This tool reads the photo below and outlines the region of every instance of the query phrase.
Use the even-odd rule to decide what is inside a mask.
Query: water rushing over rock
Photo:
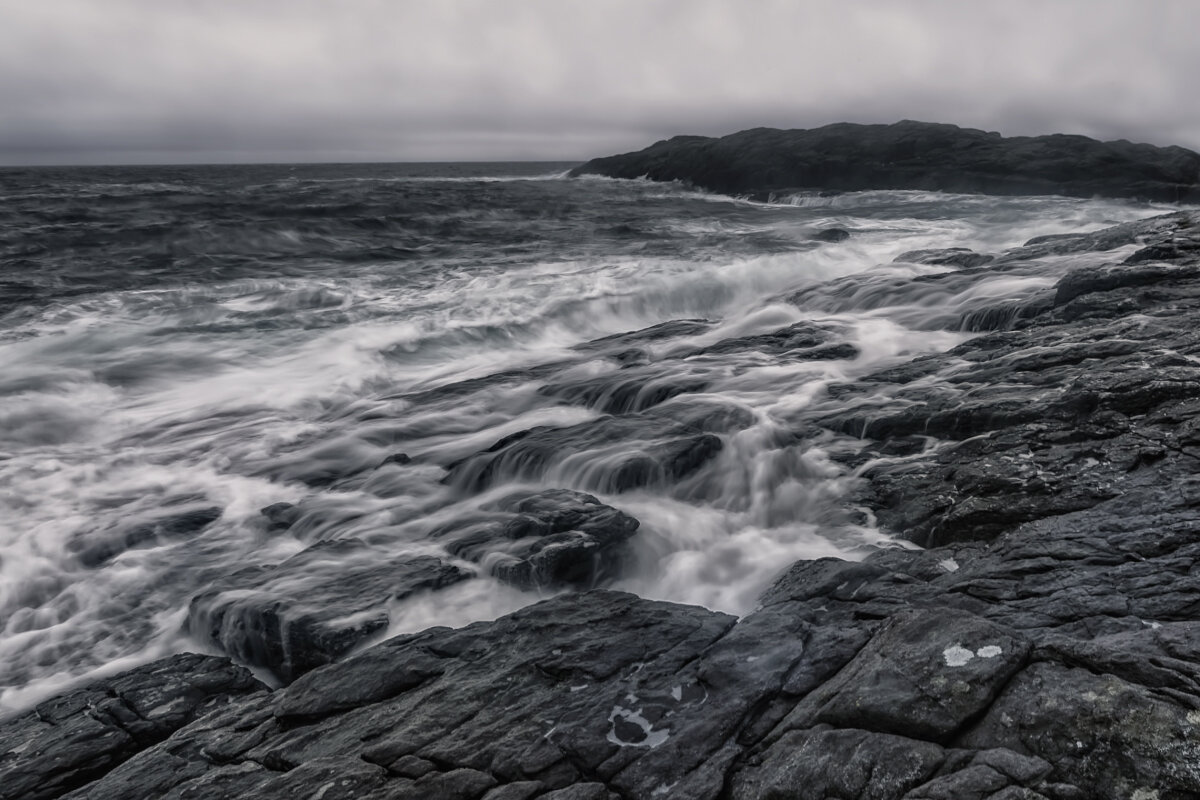
[[[13,715],[0,735],[0,797],[294,796],[301,787],[327,797],[1046,797],[1200,796],[1192,716],[1198,708],[1191,492],[1194,331],[1200,216],[1132,204],[1057,198],[1010,199],[876,192],[777,207],[633,181],[318,174],[246,184],[246,175],[187,175],[150,205],[162,213],[191,208],[193,191],[290,201],[270,213],[299,226],[322,191],[380,210],[394,192],[405,219],[451,218],[507,238],[507,248],[468,232],[457,251],[440,251],[385,213],[368,226],[351,210],[317,217],[350,256],[289,281],[267,276],[285,259],[274,241],[210,255],[247,273],[227,280],[177,264],[174,282],[135,269],[108,292],[47,295],[17,305],[3,317],[3,505],[3,699]],[[195,647],[217,648],[289,685],[270,691],[217,657],[175,656],[112,679],[118,669]],[[88,675],[100,681],[28,710],[55,689]],[[19,214],[44,201],[18,180]],[[481,193],[501,203],[485,212],[461,205]],[[811,237],[838,227],[849,237]]]
[[[1041,246],[1051,260],[969,268],[909,252],[959,247],[995,256],[1033,236],[1065,236],[1154,214],[1154,207],[1118,202],[869,192],[800,205],[766,205],[644,182],[562,179],[562,167],[287,167],[37,170],[3,172],[7,220],[0,248],[23,287],[0,320],[0,496],[6,527],[0,539],[0,706],[14,711],[91,672],[213,643],[273,669],[313,618],[300,599],[322,597],[321,618],[340,631],[314,654],[424,625],[492,618],[557,591],[598,581],[647,596],[745,613],[782,565],[802,556],[864,556],[883,536],[839,501],[855,480],[805,428],[828,407],[826,388],[962,342],[967,320],[1008,319],[1005,304],[1029,304],[1070,265],[1060,238]],[[573,552],[565,530],[491,549],[463,548],[443,532],[469,530],[514,492],[584,492],[639,523],[637,532],[594,569],[549,567],[549,554]],[[440,567],[393,583],[366,574],[409,562]],[[359,595],[351,572],[377,588]],[[244,641],[252,629],[276,643]]]

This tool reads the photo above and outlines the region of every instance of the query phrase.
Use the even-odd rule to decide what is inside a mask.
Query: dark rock
[[[1192,736],[1194,712],[1157,698],[1143,687],[1109,676],[1052,664],[1035,664],[1020,674],[974,731],[963,740],[967,747],[982,740],[1019,750],[1031,750],[1053,765],[1053,778],[1091,788],[1093,797],[1113,799],[1147,795],[1152,789],[1166,796],[1193,796],[1200,787],[1200,746]]]
[[[1194,522],[1155,528],[1136,518],[1100,536],[1095,509],[1021,528],[997,544],[936,551],[884,550],[859,564],[830,559],[797,563],[763,598],[763,608],[737,621],[712,612],[602,591],[562,596],[489,623],[398,637],[307,674],[273,696],[225,706],[89,784],[83,796],[96,800],[129,796],[136,788],[169,798],[220,789],[230,795],[273,797],[296,791],[298,776],[323,784],[341,768],[347,790],[380,797],[529,797],[559,791],[585,796],[653,797],[1126,798],[1147,787],[1165,788],[1181,797],[1200,791],[1190,717],[1200,705],[1200,623],[1179,621],[1200,609],[1200,584],[1187,575],[1199,543]],[[1154,484],[1155,504],[1164,515],[1194,514],[1194,493]],[[1140,619],[1165,620],[1152,628]]]
[[[430,533],[454,555],[485,564],[495,577],[523,588],[571,586],[577,588],[592,588],[618,576],[625,556],[623,544],[638,530],[638,521],[586,494],[561,489],[512,494],[474,518],[461,519]]]
[[[303,512],[293,503],[280,502],[263,508],[259,512],[267,519],[269,531],[281,531],[292,527],[300,518]]]
[[[434,404],[458,399],[483,391],[492,391],[500,387],[539,380],[548,377],[569,366],[569,362],[557,362],[523,369],[508,370],[477,378],[468,379],[421,391],[411,392],[382,399],[401,399],[416,405]]]
[[[1081,136],[1060,135],[1003,138],[998,133],[907,120],[890,125],[835,124],[808,130],[751,129],[723,137],[677,136],[637,152],[595,159],[573,170],[571,175],[598,174],[622,178],[648,177],[659,181],[681,181],[724,194],[763,194],[805,189],[852,191],[875,189],[908,189],[1010,195],[1042,195],[1132,197],[1171,202],[1200,201],[1200,155],[1179,147],[1157,147],[1123,141],[1101,142]]]
[[[1161,242],[1168,238],[1173,238],[1192,224],[1192,218],[1188,212],[1176,212],[1112,226],[1098,230],[1084,233],[1035,237],[1020,247],[1006,252],[997,258],[995,264],[1000,265],[1052,256],[1076,253],[1100,253],[1136,243],[1147,244],[1156,240]]]
[[[824,427],[869,441],[860,462],[867,481],[859,495],[885,527],[926,545],[991,537],[1024,523],[1090,508],[1119,495],[1126,475],[1188,451],[1178,432],[1188,415],[1180,410],[1200,391],[1200,370],[1186,354],[1200,351],[1200,337],[1193,333],[1200,321],[1200,264],[1186,261],[1076,268],[1059,281],[1054,296],[1021,321],[1018,329],[975,338],[951,350],[867,377],[856,385],[835,388],[839,406],[818,420]],[[1151,244],[1175,241],[1190,224],[1188,214],[1175,214],[1126,226],[1122,234]],[[915,457],[897,457],[891,441],[922,436],[928,444]],[[1089,242],[1105,243],[1106,235],[1087,234]]]
[[[380,465],[379,449],[373,444],[355,435],[340,435],[318,443],[305,442],[294,447],[291,452],[280,456],[263,469],[261,474],[274,480],[295,481],[315,489],[329,488],[347,478],[374,470]]]
[[[709,386],[708,380],[682,378],[676,375],[663,375],[659,370],[631,368],[615,373],[549,383],[539,388],[538,394],[557,398],[571,404],[589,407],[608,414],[621,414],[643,411],[681,394],[704,392]]]
[[[1135,269],[1124,267],[1090,267],[1074,270],[1057,283],[1054,301],[1056,306],[1062,306],[1082,295],[1094,292],[1104,292],[1127,287],[1139,287],[1164,282],[1195,278],[1200,273],[1200,269],[1195,266],[1183,267],[1173,267],[1165,265],[1155,265]]]
[[[545,800],[611,800],[616,796],[610,793],[604,783],[593,782],[579,784],[549,792],[541,796]]]
[[[851,233],[841,228],[828,228],[813,234],[810,238],[815,241],[836,243],[844,241],[850,238]]]
[[[405,453],[398,452],[389,455],[378,465],[381,467],[389,464],[404,465],[408,464],[412,462],[412,458]]]
[[[967,311],[961,314],[955,329],[968,332],[1005,331],[1016,327],[1025,321],[1051,309],[1053,305],[1053,297],[1047,292],[1037,292],[1027,300],[1008,301]]]
[[[74,544],[78,549],[79,562],[87,567],[97,567],[126,551],[148,545],[174,540],[197,533],[221,517],[223,510],[218,507],[202,507],[162,516],[147,522],[140,522],[113,530],[92,532]]]
[[[1003,326],[1018,317],[1029,316],[1044,305],[1039,297],[998,303],[985,292],[973,298],[963,296],[983,278],[1005,273],[1015,276],[1028,276],[1038,272],[1039,264],[1013,259],[1003,265],[954,270],[911,277],[896,274],[894,270],[880,272],[871,270],[809,285],[782,298],[803,310],[831,313],[858,312],[891,307],[893,316],[912,328],[925,330],[990,328]],[[962,297],[964,302],[944,308],[930,306],[929,298],[937,294]],[[906,305],[914,310],[909,312],[897,312]],[[989,321],[998,316],[1000,323]]]
[[[953,266],[963,268],[973,268],[985,265],[995,260],[995,256],[977,253],[967,248],[949,248],[945,249],[931,249],[907,251],[896,257],[892,261],[942,266]]]
[[[185,654],[166,659],[91,684],[41,704],[35,710],[6,721],[0,728],[0,797],[4,800],[37,800],[55,798],[104,775],[140,751],[156,743],[220,705],[265,689],[248,671],[218,657]]]
[[[1034,237],[1026,241],[1022,247],[1028,247],[1050,243],[1059,243],[1071,241],[1077,242],[1085,238],[1086,235],[1081,233],[1068,233],[1064,234],[1053,234]]]
[[[730,797],[736,800],[756,800],[760,798],[795,798],[799,800],[823,800],[830,797],[865,798],[900,798],[934,774],[944,759],[943,749],[934,744],[901,737],[856,730],[839,730],[822,727],[811,730],[789,732],[758,761],[737,774]]]
[[[962,727],[984,711],[1015,672],[1023,665],[1030,645],[1001,627],[968,613],[939,608],[936,612],[898,612],[838,675],[808,696],[792,713],[784,725],[807,728],[824,722],[839,727],[903,735],[947,744]]]
[[[849,359],[859,356],[858,348],[848,343],[830,343],[836,333],[828,328],[805,321],[771,332],[721,340],[715,344],[680,353],[679,357],[686,358],[697,356],[754,351],[789,360],[820,360]]]
[[[484,795],[482,800],[528,800],[538,795],[545,788],[540,781],[518,781],[497,787]]]
[[[267,668],[285,682],[342,655],[388,626],[387,602],[421,591],[440,588],[471,577],[470,573],[429,556],[393,555],[356,539],[322,541],[279,564],[267,567],[251,567],[235,573],[218,585],[191,598],[187,628],[194,635],[217,646],[242,661]],[[316,568],[332,559],[339,565],[336,573]]]
[[[682,319],[667,321],[644,329],[602,337],[576,346],[575,349],[587,352],[619,352],[646,343],[681,337],[694,336],[703,333],[711,328],[714,323],[701,319]]]
[[[579,482],[594,490],[605,492],[620,492],[638,488],[670,484],[694,472],[724,448],[720,438],[690,425],[652,414],[643,414],[601,418],[565,428],[537,427],[505,437],[483,451],[451,465],[444,482],[466,491],[478,491],[501,481],[536,480],[568,459],[580,464]],[[583,469],[582,464],[592,463],[592,469]]]
[[[1123,263],[1127,265],[1134,265],[1150,261],[1175,261],[1200,256],[1200,239],[1181,239],[1168,242],[1153,244],[1138,251],[1127,258]]]

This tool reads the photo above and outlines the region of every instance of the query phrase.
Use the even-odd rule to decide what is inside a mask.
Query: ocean
[[[0,715],[19,711],[75,682],[185,650],[217,652],[189,617],[191,600],[241,570],[266,569],[331,539],[366,543],[373,559],[435,556],[477,577],[387,602],[387,635],[495,618],[558,590],[515,587],[490,576],[489,559],[461,559],[436,536],[518,489],[584,491],[641,522],[613,589],[744,615],[771,580],[797,558],[860,558],[874,548],[904,546],[847,503],[859,466],[838,458],[844,442],[815,423],[839,403],[837,386],[966,340],[993,311],[1050,287],[1073,264],[1070,256],[1046,259],[1033,270],[979,271],[955,293],[920,277],[958,267],[894,260],[909,250],[960,247],[993,254],[1037,236],[1079,232],[1164,213],[1171,207],[1122,200],[993,197],[898,191],[789,195],[764,203],[643,181],[566,177],[570,163],[474,163],[0,169]],[[280,595],[280,614],[348,568],[333,547],[256,593]],[[656,460],[686,429],[716,444],[665,471]],[[551,444],[537,459],[490,457],[531,430]],[[271,506],[289,509],[286,526],[261,513]]]

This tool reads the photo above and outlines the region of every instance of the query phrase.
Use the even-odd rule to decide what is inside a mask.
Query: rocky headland
[[[828,390],[837,410],[795,422],[794,437],[818,441],[859,481],[843,513],[872,516],[882,528],[921,547],[881,548],[862,561],[802,560],[785,569],[744,618],[597,589],[621,569],[624,543],[637,534],[638,520],[580,491],[550,490],[506,496],[474,518],[433,532],[449,552],[512,584],[571,590],[496,620],[459,629],[435,628],[360,648],[386,628],[388,600],[468,580],[471,574],[433,556],[393,563],[366,541],[321,542],[277,565],[235,572],[192,600],[191,633],[244,662],[268,669],[285,685],[272,690],[226,657],[185,653],[62,694],[0,725],[0,797],[5,800],[183,798],[570,800],[811,798],[1055,800],[1200,798],[1200,211],[1183,211],[1087,234],[1044,238],[1002,253],[914,252],[900,258],[946,267],[919,280],[956,288],[1002,272],[1017,277],[1061,270],[1057,282],[1019,302],[983,302],[955,318],[929,322],[978,334],[956,347]],[[524,430],[445,467],[445,482],[469,490],[491,485],[500,468],[540,477],[569,449],[656,433],[655,446],[595,477],[599,492],[677,481],[721,451],[721,433],[747,424],[736,409],[698,403],[660,407],[697,387],[659,384],[645,371],[639,345],[674,330],[703,329],[704,320],[679,320],[587,345],[627,366],[601,384],[545,374],[544,393],[610,414],[576,426]],[[716,351],[754,350],[775,358],[848,357],[833,332],[805,324],[712,344]],[[329,586],[289,596],[289,576],[328,556],[347,566]],[[853,276],[796,292],[786,299],[803,309],[855,288]],[[264,508],[264,525],[280,530],[305,523],[302,506]],[[193,512],[146,535],[168,536],[206,524],[212,513]],[[506,381],[504,373],[435,391],[465,393]],[[407,462],[398,453],[378,470]]]
[[[804,191],[919,190],[1006,195],[1052,194],[1082,197],[1127,197],[1170,202],[1200,202],[1200,154],[1177,146],[1161,147],[1124,141],[1101,142],[1084,136],[1059,134],[1033,137],[1002,137],[999,133],[908,120],[889,125],[839,123],[813,129],[784,130],[758,127],[722,137],[678,136],[656,143],[640,151],[594,159],[572,171],[574,175],[593,174],[619,178],[679,181],[707,190],[765,200]]]

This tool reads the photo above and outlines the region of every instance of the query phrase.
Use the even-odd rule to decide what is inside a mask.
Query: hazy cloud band
[[[836,121],[889,122],[904,118],[943,121],[1015,134],[1070,132],[1200,148],[1200,105],[1194,102],[1200,5],[1192,0],[1053,0],[968,3],[937,0],[826,2],[679,0],[430,0],[423,2],[281,0],[44,0],[40,3],[0,0],[0,163],[126,163],[167,161],[573,159],[637,148],[675,132],[721,134],[752,126],[810,127]]]

